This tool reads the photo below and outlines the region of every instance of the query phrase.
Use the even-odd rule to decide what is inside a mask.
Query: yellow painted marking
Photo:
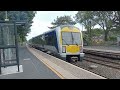
[[[80,46],[74,45],[68,45],[70,46],[66,46],[66,51],[70,53],[75,53],[80,52]]]
[[[63,27],[61,31],[64,32],[80,32],[80,30],[74,27],[71,29],[68,27],[64,27],[64,29]]]
[[[49,65],[45,62],[42,62],[50,69],[62,79],[66,79],[61,75],[63,74],[61,74]]]
[[[51,70],[62,79],[66,79],[61,75],[63,74],[61,74],[49,65],[48,64],[48,63],[42,60],[40,60],[40,58],[34,53],[36,52],[33,52],[28,46],[27,48],[28,50],[41,61]]]

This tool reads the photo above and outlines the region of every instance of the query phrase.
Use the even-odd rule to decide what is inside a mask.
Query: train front
[[[60,42],[61,44],[61,56],[65,58],[67,62],[68,60],[68,62],[75,61],[82,61],[83,57],[84,57],[83,48],[83,42],[82,33],[77,27],[71,26],[65,26],[61,28]]]

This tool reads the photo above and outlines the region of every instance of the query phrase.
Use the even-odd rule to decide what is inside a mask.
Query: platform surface
[[[52,71],[45,65],[33,55],[32,56],[32,52],[31,54],[26,47],[20,47],[19,49],[19,53],[20,57],[19,55],[20,62],[20,66],[21,64],[20,69],[21,71],[20,72],[16,72],[17,68],[18,67],[12,66],[14,67],[8,67],[5,69],[6,68],[2,68],[2,74],[0,75],[0,79],[59,79],[61,78]]]
[[[84,46],[84,49],[93,50],[101,51],[110,52],[120,53],[120,46]]]
[[[0,76],[5,75],[18,73],[22,73],[23,72],[23,68],[22,65],[19,65],[19,72],[18,70],[18,66],[16,64],[15,66],[11,66],[7,67],[4,68],[4,67],[1,68],[1,72],[2,72],[0,75]]]
[[[20,47],[19,50],[20,66],[21,64],[20,68],[21,72],[16,72],[17,68],[18,67],[11,67],[11,68],[10,67],[7,69],[5,71],[3,67],[2,69],[2,73],[4,73],[0,75],[0,79],[105,79],[105,78],[95,74],[83,69],[73,65],[60,59],[59,59],[47,54],[35,49],[26,47]],[[12,68],[12,70],[9,69],[11,69]]]
[[[33,56],[34,55],[40,60],[48,66],[52,68],[53,71],[53,68],[55,72],[56,71],[58,76],[62,77],[64,79],[107,79],[103,77],[93,73],[81,68],[71,64],[67,62],[52,56],[38,50],[33,48],[27,48],[29,49],[32,54],[33,52]]]

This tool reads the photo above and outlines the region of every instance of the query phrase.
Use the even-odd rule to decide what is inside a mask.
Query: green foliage
[[[34,44],[43,44],[41,45],[45,44],[45,43],[41,36],[36,36],[38,37],[35,37],[29,40],[29,42],[33,43]]]
[[[88,30],[92,28],[96,25],[96,23],[92,21],[94,17],[92,13],[94,12],[91,11],[78,11],[78,13],[74,16],[76,17],[74,17],[77,22],[85,26],[86,29]]]
[[[103,29],[95,28],[96,29],[92,29],[92,36],[98,36],[103,35],[104,32]]]
[[[115,36],[110,36],[109,39],[111,41],[117,41],[117,37]]]
[[[74,25],[77,23],[74,21],[73,20],[71,17],[72,16],[68,16],[64,15],[66,16],[62,16],[58,17],[58,15],[56,19],[54,19],[54,20],[51,24],[55,26],[51,27],[52,28],[62,25],[67,25],[65,24]]]
[[[84,25],[84,26],[87,30],[87,35],[88,33],[87,37],[88,39],[87,42],[88,40],[90,45],[91,43],[92,39],[91,41],[92,35],[92,27],[93,29],[96,24],[93,20],[94,17],[92,13],[94,12],[90,11],[78,11],[78,13],[74,16],[76,17],[74,17],[77,22],[83,25]]]
[[[32,20],[35,16],[36,12],[32,11],[10,11],[6,12],[8,13],[8,18],[11,22],[11,20],[22,21],[27,21],[29,22],[24,25],[26,26],[19,26],[17,27],[18,31],[18,35],[19,35],[21,43],[22,41],[23,43],[26,39],[27,34],[30,32],[30,28],[33,22],[32,21]],[[5,18],[5,11],[0,11],[0,20],[4,20]]]
[[[120,11],[114,11],[114,19],[113,20],[114,26],[120,30]]]
[[[84,26],[87,30],[88,37],[91,42],[91,39],[90,38],[94,36],[96,36],[102,34],[104,35],[104,39],[106,42],[109,38],[109,33],[112,32],[115,34],[119,33],[120,31],[120,11],[78,11],[78,12],[75,16],[75,20],[79,23],[83,25],[84,25]],[[93,29],[95,25],[99,25],[102,29],[101,30],[99,29]],[[101,31],[103,32],[100,32]]]
[[[104,40],[107,41],[108,39],[108,35],[111,30],[113,27],[113,22],[114,14],[113,16],[114,12],[112,11],[94,11],[93,14],[95,18],[92,20],[95,21],[99,26],[100,24],[100,26],[104,31]]]

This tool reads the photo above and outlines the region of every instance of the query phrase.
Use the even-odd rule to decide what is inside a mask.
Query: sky
[[[52,26],[51,23],[51,22],[55,21],[53,20],[57,18],[57,16],[71,15],[71,17],[76,16],[74,15],[78,12],[76,11],[37,11],[37,13],[33,19],[33,22],[31,27],[31,31],[26,38],[27,38],[27,40],[31,39],[31,38],[39,35],[51,29],[47,28],[50,27]],[[79,30],[82,30],[82,26],[79,24],[74,25],[79,28],[81,29]]]

